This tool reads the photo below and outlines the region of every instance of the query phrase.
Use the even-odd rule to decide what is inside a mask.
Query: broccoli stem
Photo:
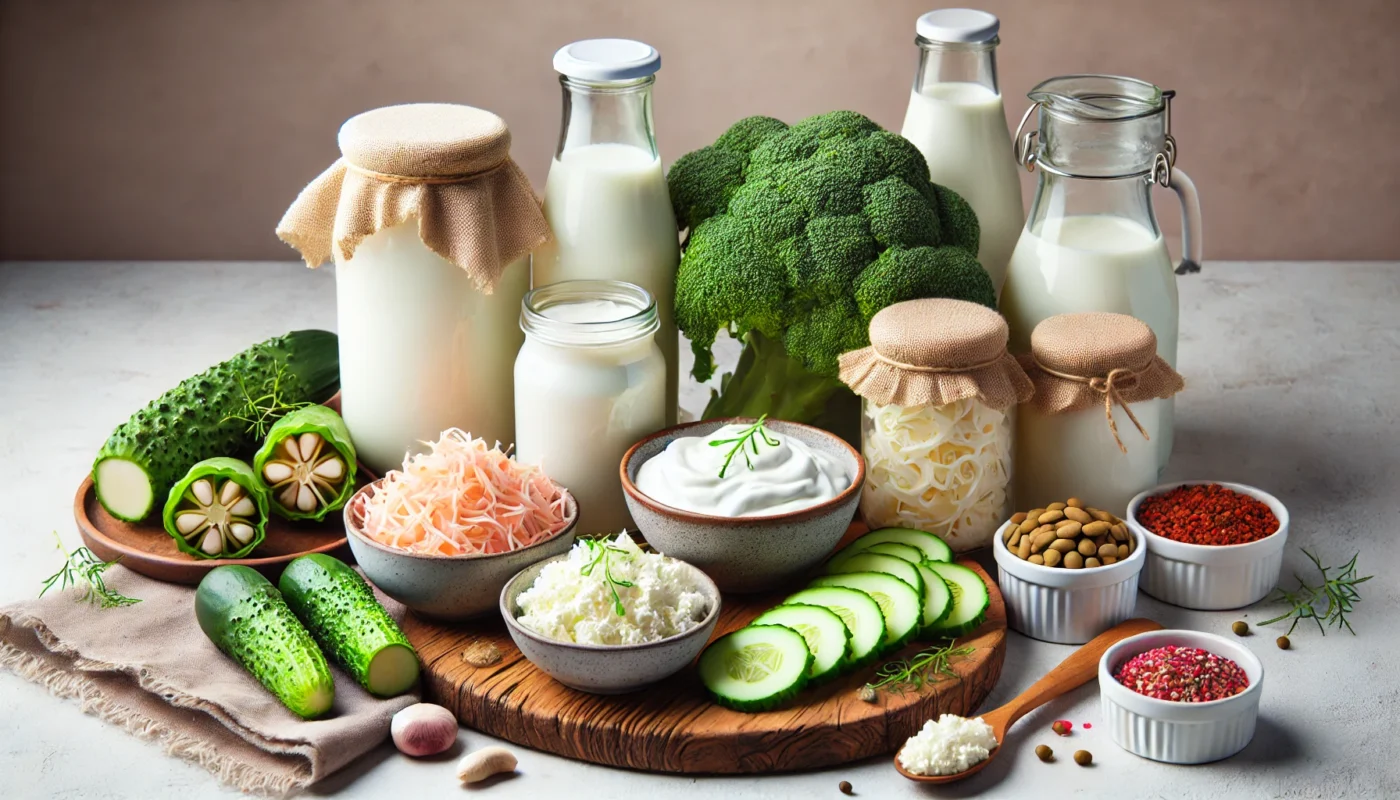
[[[720,390],[712,392],[711,398],[702,415],[703,419],[734,417],[756,418],[765,413],[773,419],[807,423],[831,431],[859,447],[859,400],[839,379],[813,373],[789,357],[784,346],[753,329],[743,336],[743,347],[734,372],[723,376]]]

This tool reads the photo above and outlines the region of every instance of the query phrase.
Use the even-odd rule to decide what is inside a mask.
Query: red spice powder
[[[1267,505],[1256,499],[1216,484],[1200,484],[1178,487],[1167,492],[1144,499],[1137,511],[1137,521],[1155,534],[1184,543],[1207,545],[1235,545],[1256,541],[1279,531],[1279,521]]]
[[[1118,682],[1133,691],[1148,697],[1179,702],[1204,702],[1228,698],[1245,690],[1250,684],[1243,669],[1233,660],[1218,656],[1203,649],[1168,645],[1139,654],[1121,665],[1114,676]]]

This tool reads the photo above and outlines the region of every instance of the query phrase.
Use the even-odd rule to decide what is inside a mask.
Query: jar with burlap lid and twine
[[[1031,351],[1018,357],[1035,386],[1034,399],[1020,408],[1017,424],[1016,506],[1027,508],[1078,496],[1087,504],[1123,516],[1131,497],[1157,483],[1159,435],[1165,410],[1163,402],[1184,389],[1184,380],[1158,353],[1158,341],[1147,324],[1129,315],[1093,312],[1056,315],[1040,322],[1031,333]]]
[[[1014,407],[1030,397],[1034,388],[1019,363],[1007,353],[1008,327],[1000,315],[983,305],[951,299],[922,299],[893,304],[874,315],[869,328],[870,346],[840,356],[840,378],[862,397],[862,450],[867,462],[867,479],[862,491],[861,514],[870,527],[906,527],[933,533],[960,552],[985,546],[1011,512]]]
[[[522,171],[510,157],[510,133],[503,119],[488,111],[460,104],[408,104],[377,109],[352,117],[341,127],[338,139],[342,157],[304,188],[277,225],[277,235],[300,252],[309,267],[335,261],[343,414],[362,460],[377,473],[398,465],[408,451],[437,440],[444,429],[458,427],[490,442],[514,440],[513,360],[524,338],[518,324],[522,299],[530,284],[528,254],[552,237],[540,204]]]

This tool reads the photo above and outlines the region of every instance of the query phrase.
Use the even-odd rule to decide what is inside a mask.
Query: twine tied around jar
[[[1087,378],[1050,369],[1037,361],[1035,366],[1047,374],[1063,379],[1087,384],[1093,390],[1103,395],[1105,415],[1111,432],[1121,452],[1127,454],[1127,449],[1120,436],[1112,411],[1113,402],[1117,402],[1145,440],[1150,442],[1150,436],[1119,392],[1120,387],[1118,382],[1122,380],[1128,382],[1120,388],[1126,389],[1136,384],[1138,375],[1142,370],[1132,370],[1124,368],[1114,368],[1105,376],[1095,376]]]

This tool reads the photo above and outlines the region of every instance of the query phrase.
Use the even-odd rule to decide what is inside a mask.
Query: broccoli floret
[[[875,312],[893,303],[923,297],[959,298],[996,307],[992,281],[976,260],[979,223],[961,196],[931,182],[924,158],[912,144],[856,112],[838,111],[809,118],[789,127],[767,116],[742,119],[712,145],[678,159],[668,177],[678,222],[689,231],[677,277],[675,318],[697,353],[693,376],[705,381],[714,371],[711,348],[718,330],[727,329],[745,342],[739,363],[706,409],[705,417],[769,414],[774,417],[802,421],[828,420],[824,413],[840,405],[846,415],[854,398],[836,377],[839,354],[868,345],[868,324]]]

